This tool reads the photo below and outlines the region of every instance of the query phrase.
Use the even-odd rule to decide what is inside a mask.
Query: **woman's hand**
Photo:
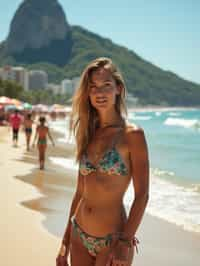
[[[106,266],[130,266],[130,255],[131,247],[130,247],[124,243],[118,240],[114,246],[109,256]]]
[[[68,253],[66,249],[66,247],[63,243],[60,249],[59,253],[56,259],[56,266],[69,266],[68,262],[67,261]]]

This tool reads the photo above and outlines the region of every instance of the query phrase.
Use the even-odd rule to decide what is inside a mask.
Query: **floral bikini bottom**
[[[111,245],[113,238],[113,234],[109,234],[104,237],[98,237],[92,236],[83,231],[76,221],[74,217],[72,217],[71,220],[73,229],[73,233],[77,234],[81,239],[83,243],[83,245],[87,248],[88,252],[91,256],[96,257],[97,255],[102,249]]]

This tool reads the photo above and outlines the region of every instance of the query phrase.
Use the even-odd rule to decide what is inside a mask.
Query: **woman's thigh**
[[[108,247],[103,250],[97,255],[96,260],[95,266],[106,266],[106,264],[112,251],[112,247]],[[129,251],[127,263],[127,266],[131,266],[133,261],[133,258],[134,250],[132,247]],[[110,266],[113,264],[109,265]]]
[[[71,266],[94,266],[95,264],[95,258],[94,258],[89,254],[87,249],[84,246],[81,239],[76,235],[72,232],[71,235],[70,255]]]

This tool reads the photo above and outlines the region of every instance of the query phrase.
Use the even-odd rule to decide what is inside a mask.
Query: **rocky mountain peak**
[[[52,41],[59,41],[66,40],[68,35],[70,34],[70,26],[67,21],[65,14],[61,6],[57,0],[24,0],[19,7],[16,12],[12,20],[8,37],[6,41],[6,49],[9,54],[18,54],[22,53],[26,49],[39,49],[44,48],[50,45]]]

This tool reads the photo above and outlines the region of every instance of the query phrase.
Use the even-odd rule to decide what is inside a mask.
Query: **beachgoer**
[[[19,114],[19,110],[16,109],[13,114],[10,115],[9,120],[12,130],[12,134],[13,144],[16,148],[18,144],[18,136],[21,124],[22,124],[23,120],[22,116]]]
[[[24,121],[24,128],[26,139],[26,143],[27,151],[31,150],[30,149],[30,142],[32,133],[32,129],[33,121],[31,117],[31,113],[28,113],[25,118]]]
[[[54,142],[54,141],[50,133],[49,127],[45,125],[46,120],[44,116],[41,116],[39,119],[40,124],[37,126],[33,143],[33,148],[35,145],[35,143],[37,139],[37,144],[39,155],[39,161],[40,169],[43,170],[45,165],[45,156],[47,145],[47,135],[51,141],[53,146],[55,145]]]
[[[130,266],[133,260],[134,252],[137,247],[138,241],[136,237],[136,232],[140,224],[148,201],[149,189],[149,167],[148,150],[143,129],[135,124],[129,124],[125,118],[126,111],[125,98],[125,85],[122,76],[109,58],[98,58],[89,64],[84,71],[82,75],[79,87],[74,95],[71,118],[71,129],[74,132],[77,146],[77,160],[79,163],[79,170],[76,190],[71,206],[68,223],[63,237],[59,253],[56,259],[56,266],[63,266],[69,265],[67,261],[68,255],[70,254],[71,266],[125,266]],[[123,201],[124,195],[132,180],[134,191],[132,204],[128,215],[127,216]]]

